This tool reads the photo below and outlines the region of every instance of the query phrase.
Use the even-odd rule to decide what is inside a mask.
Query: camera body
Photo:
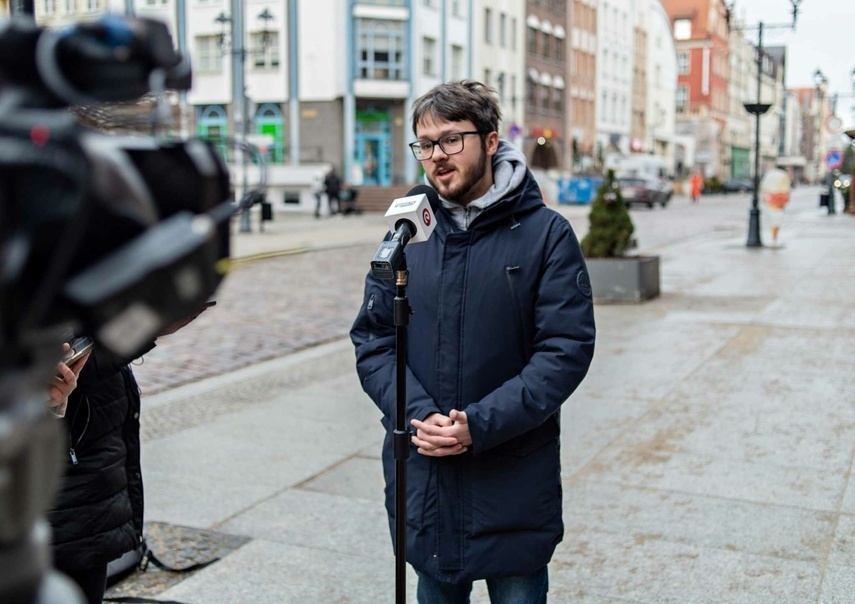
[[[57,31],[38,27],[30,16],[19,16],[0,22],[0,427],[0,473],[9,479],[0,482],[0,602],[74,602],[49,570],[48,531],[41,515],[50,503],[60,472],[60,425],[47,414],[45,387],[54,374],[68,331],[90,334],[99,345],[128,360],[135,358],[164,328],[203,309],[228,269],[230,218],[238,208],[231,200],[228,170],[213,146],[201,140],[110,136],[81,126],[68,108],[74,105],[132,101],[152,91],[187,90],[192,82],[189,60],[177,54],[165,25],[156,21],[112,16]]]

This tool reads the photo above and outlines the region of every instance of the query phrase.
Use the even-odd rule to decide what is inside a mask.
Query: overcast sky
[[[787,45],[787,64],[786,81],[787,87],[808,87],[814,85],[813,75],[818,67],[829,80],[829,91],[852,96],[853,92],[852,72],[855,67],[855,3],[850,0],[803,0],[800,4],[796,31],[782,30],[764,30],[764,46]],[[791,0],[736,0],[735,11],[739,17],[745,16],[747,26],[757,25],[762,20],[768,24],[786,24],[792,21]],[[855,106],[855,98],[840,98],[837,107],[837,112],[846,124],[853,124],[855,118],[850,107]],[[746,32],[747,37],[756,43],[757,29]]]

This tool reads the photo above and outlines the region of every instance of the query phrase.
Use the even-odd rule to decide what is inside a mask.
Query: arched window
[[[272,141],[266,148],[266,158],[268,162],[279,164],[283,163],[284,158],[283,147],[283,138],[284,122],[281,110],[279,106],[274,104],[263,104],[257,110],[254,120],[256,133],[267,137],[271,137]]]
[[[220,105],[208,105],[206,106],[197,106],[196,110],[197,120],[197,134],[201,139],[213,141],[226,160],[228,146],[226,140],[228,136],[228,124],[227,115],[224,107]]]

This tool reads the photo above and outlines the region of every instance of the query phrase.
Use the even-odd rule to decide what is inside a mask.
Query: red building
[[[677,135],[694,138],[695,148],[693,158],[686,158],[692,165],[684,165],[684,169],[700,168],[705,176],[724,176],[729,159],[729,147],[727,121],[729,106],[729,35],[726,16],[726,9],[723,0],[661,0],[671,20],[677,51],[678,83],[676,97],[677,121]]]

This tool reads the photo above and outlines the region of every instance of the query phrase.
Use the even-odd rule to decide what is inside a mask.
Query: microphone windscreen
[[[423,185],[415,186],[405,197],[395,199],[385,215],[390,231],[394,233],[403,221],[408,222],[413,229],[409,243],[416,243],[426,241],[430,236],[436,225],[435,205],[438,201],[438,195],[433,188]]]

